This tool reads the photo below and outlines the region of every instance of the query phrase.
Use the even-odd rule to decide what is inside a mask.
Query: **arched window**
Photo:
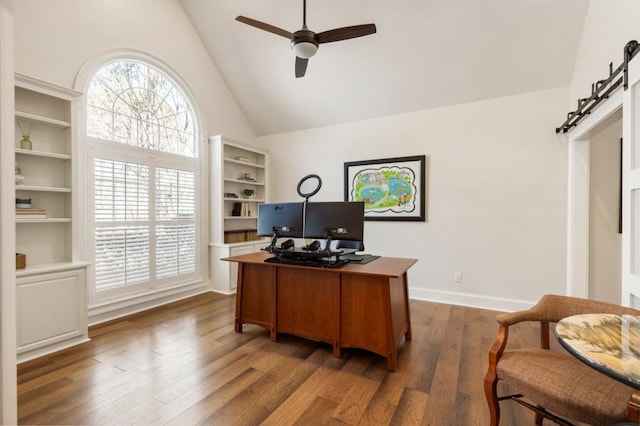
[[[109,63],[96,73],[90,83],[87,94],[88,135],[106,140],[115,141],[134,146],[192,157],[195,157],[195,133],[193,112],[183,93],[167,75],[143,63],[131,61]]]
[[[87,135],[92,171],[91,187],[94,198],[90,208],[93,228],[92,254],[94,286],[91,296],[93,301],[152,290],[162,287],[172,287],[195,281],[200,272],[199,204],[198,200],[199,172],[197,156],[197,132],[195,114],[183,90],[166,73],[151,65],[137,60],[120,60],[105,65],[94,74],[87,88]]]

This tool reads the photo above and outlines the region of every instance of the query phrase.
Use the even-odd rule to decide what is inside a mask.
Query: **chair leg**
[[[489,407],[490,415],[490,426],[498,426],[500,419],[500,413],[499,400],[497,396],[497,384],[498,380],[495,374],[495,370],[492,373],[491,368],[487,373],[484,380],[484,388],[487,401]]]
[[[490,426],[499,426],[500,416],[499,400],[497,394],[497,384],[498,380],[497,373],[497,364],[506,346],[508,335],[508,326],[500,325],[499,328],[497,337],[489,352],[489,367],[484,379],[484,389],[490,412]]]
[[[535,424],[538,425],[542,425],[542,423],[544,418],[540,413],[536,413],[535,416]]]
[[[640,392],[637,391],[633,393],[628,402],[627,413],[627,420],[636,423],[640,423]]]

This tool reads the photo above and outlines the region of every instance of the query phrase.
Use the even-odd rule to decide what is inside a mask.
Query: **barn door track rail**
[[[613,71],[613,63],[609,63],[609,77],[605,79],[597,81],[591,85],[591,95],[586,98],[582,98],[578,99],[578,106],[576,110],[568,113],[566,121],[559,127],[555,129],[556,133],[566,133],[578,124],[580,120],[590,113],[599,103],[608,98],[610,94],[622,84],[625,91],[628,87],[628,65],[631,60],[640,50],[640,46],[636,39],[628,42],[624,48],[624,62]]]

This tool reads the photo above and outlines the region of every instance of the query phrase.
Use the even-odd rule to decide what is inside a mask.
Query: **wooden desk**
[[[342,348],[362,348],[387,358],[388,370],[397,371],[397,348],[403,336],[411,340],[411,329],[408,292],[407,270],[418,260],[412,259],[382,257],[363,265],[353,263],[337,268],[322,268],[285,264],[265,263],[264,259],[273,255],[262,252],[221,259],[239,263],[236,302],[235,331],[242,332],[242,324],[257,324],[270,330],[271,341],[276,341],[278,333],[288,333],[332,344],[334,357],[340,357]]]
[[[563,319],[557,323],[555,332],[559,342],[569,352],[590,366],[615,379],[640,390],[640,317],[631,315],[599,314],[584,314],[573,316]]]

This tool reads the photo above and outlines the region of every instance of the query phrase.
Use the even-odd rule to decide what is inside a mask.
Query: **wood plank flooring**
[[[489,417],[483,390],[483,377],[487,367],[487,352],[496,335],[497,325],[493,311],[411,300],[413,339],[404,344],[399,354],[399,369],[395,373],[387,371],[385,359],[361,350],[344,350],[341,359],[333,358],[330,345],[284,335],[275,343],[270,341],[267,330],[246,324],[241,335],[233,331],[235,297],[209,293],[90,328],[90,342],[18,366],[19,424],[82,424],[257,425],[487,425]],[[513,403],[502,403],[502,425],[535,425],[533,414]],[[538,331],[529,325],[518,324],[509,334],[514,346],[538,344]]]

